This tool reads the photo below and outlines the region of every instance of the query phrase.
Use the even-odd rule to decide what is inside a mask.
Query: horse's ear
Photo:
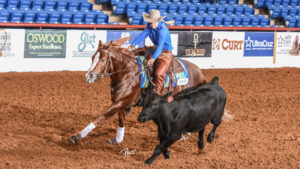
[[[101,40],[99,40],[99,46],[102,46],[103,45]]]
[[[108,44],[106,49],[110,49],[112,47],[113,41],[111,40]]]

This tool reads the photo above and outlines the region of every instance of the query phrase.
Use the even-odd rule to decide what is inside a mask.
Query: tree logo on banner
[[[0,58],[2,56],[2,52],[4,49],[6,44],[7,38],[7,33],[5,29],[0,29]]]

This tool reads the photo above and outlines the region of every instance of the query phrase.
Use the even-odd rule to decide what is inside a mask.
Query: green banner
[[[26,30],[25,35],[25,41],[24,58],[65,58],[66,54],[66,30]]]

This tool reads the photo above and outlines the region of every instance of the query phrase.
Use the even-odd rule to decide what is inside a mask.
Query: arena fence
[[[116,40],[122,37],[131,36],[131,40],[125,43],[122,47],[127,47],[141,32],[144,26],[120,25],[72,25],[30,24],[28,28],[26,24],[10,24],[0,24],[7,27],[0,31],[0,49],[3,47],[0,59],[0,72],[19,71],[54,71],[69,70],[84,71],[88,69],[91,63],[90,57],[94,54],[98,46],[98,41],[107,42],[111,40]],[[173,55],[190,61],[202,68],[250,68],[273,67],[300,67],[299,42],[299,29],[281,28],[243,28],[201,27],[197,29],[192,27],[181,27],[170,27],[173,47]],[[151,40],[147,39],[138,45],[139,47],[152,45]]]

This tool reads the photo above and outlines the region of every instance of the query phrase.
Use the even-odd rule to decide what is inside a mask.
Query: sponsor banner
[[[121,39],[119,38],[128,37],[129,35],[130,39],[130,40],[124,43],[121,47],[122,48],[127,48],[128,46],[132,44],[136,37],[138,37],[139,34],[143,32],[141,31],[107,31],[107,42],[111,41],[111,40],[115,41]],[[142,47],[144,46],[144,42],[142,42],[136,46],[137,48]]]
[[[212,32],[178,32],[179,37],[178,38],[178,56],[181,57],[211,57],[212,43]]]
[[[213,32],[212,52],[212,56],[227,56],[231,55],[236,57],[240,56],[243,57],[244,47],[244,39],[245,33],[243,32]]]
[[[100,39],[104,44],[106,41],[106,31],[98,30],[95,31],[91,30],[68,30],[67,33],[67,49],[66,54],[67,52],[67,57],[92,57],[98,48],[98,46]]]
[[[171,36],[171,41],[173,49],[172,50],[172,54],[175,56],[177,56],[178,50],[178,33],[174,32],[170,32]],[[149,37],[148,36],[145,40],[145,46],[154,46],[154,45]]]
[[[273,56],[274,44],[274,33],[264,32],[245,32],[244,49],[244,56],[264,56],[262,57],[269,56]]]
[[[11,58],[16,57],[22,57],[24,53],[24,40],[25,30],[21,29],[0,29],[0,49],[2,53],[2,57],[1,55],[0,57],[6,58],[5,57]]]
[[[65,58],[66,52],[66,30],[26,30],[25,33],[25,41],[24,58]]]
[[[300,43],[299,39],[300,37],[300,33],[298,32],[279,32],[277,33],[276,46],[276,54],[278,57],[283,56],[300,56],[299,47],[300,49]]]

